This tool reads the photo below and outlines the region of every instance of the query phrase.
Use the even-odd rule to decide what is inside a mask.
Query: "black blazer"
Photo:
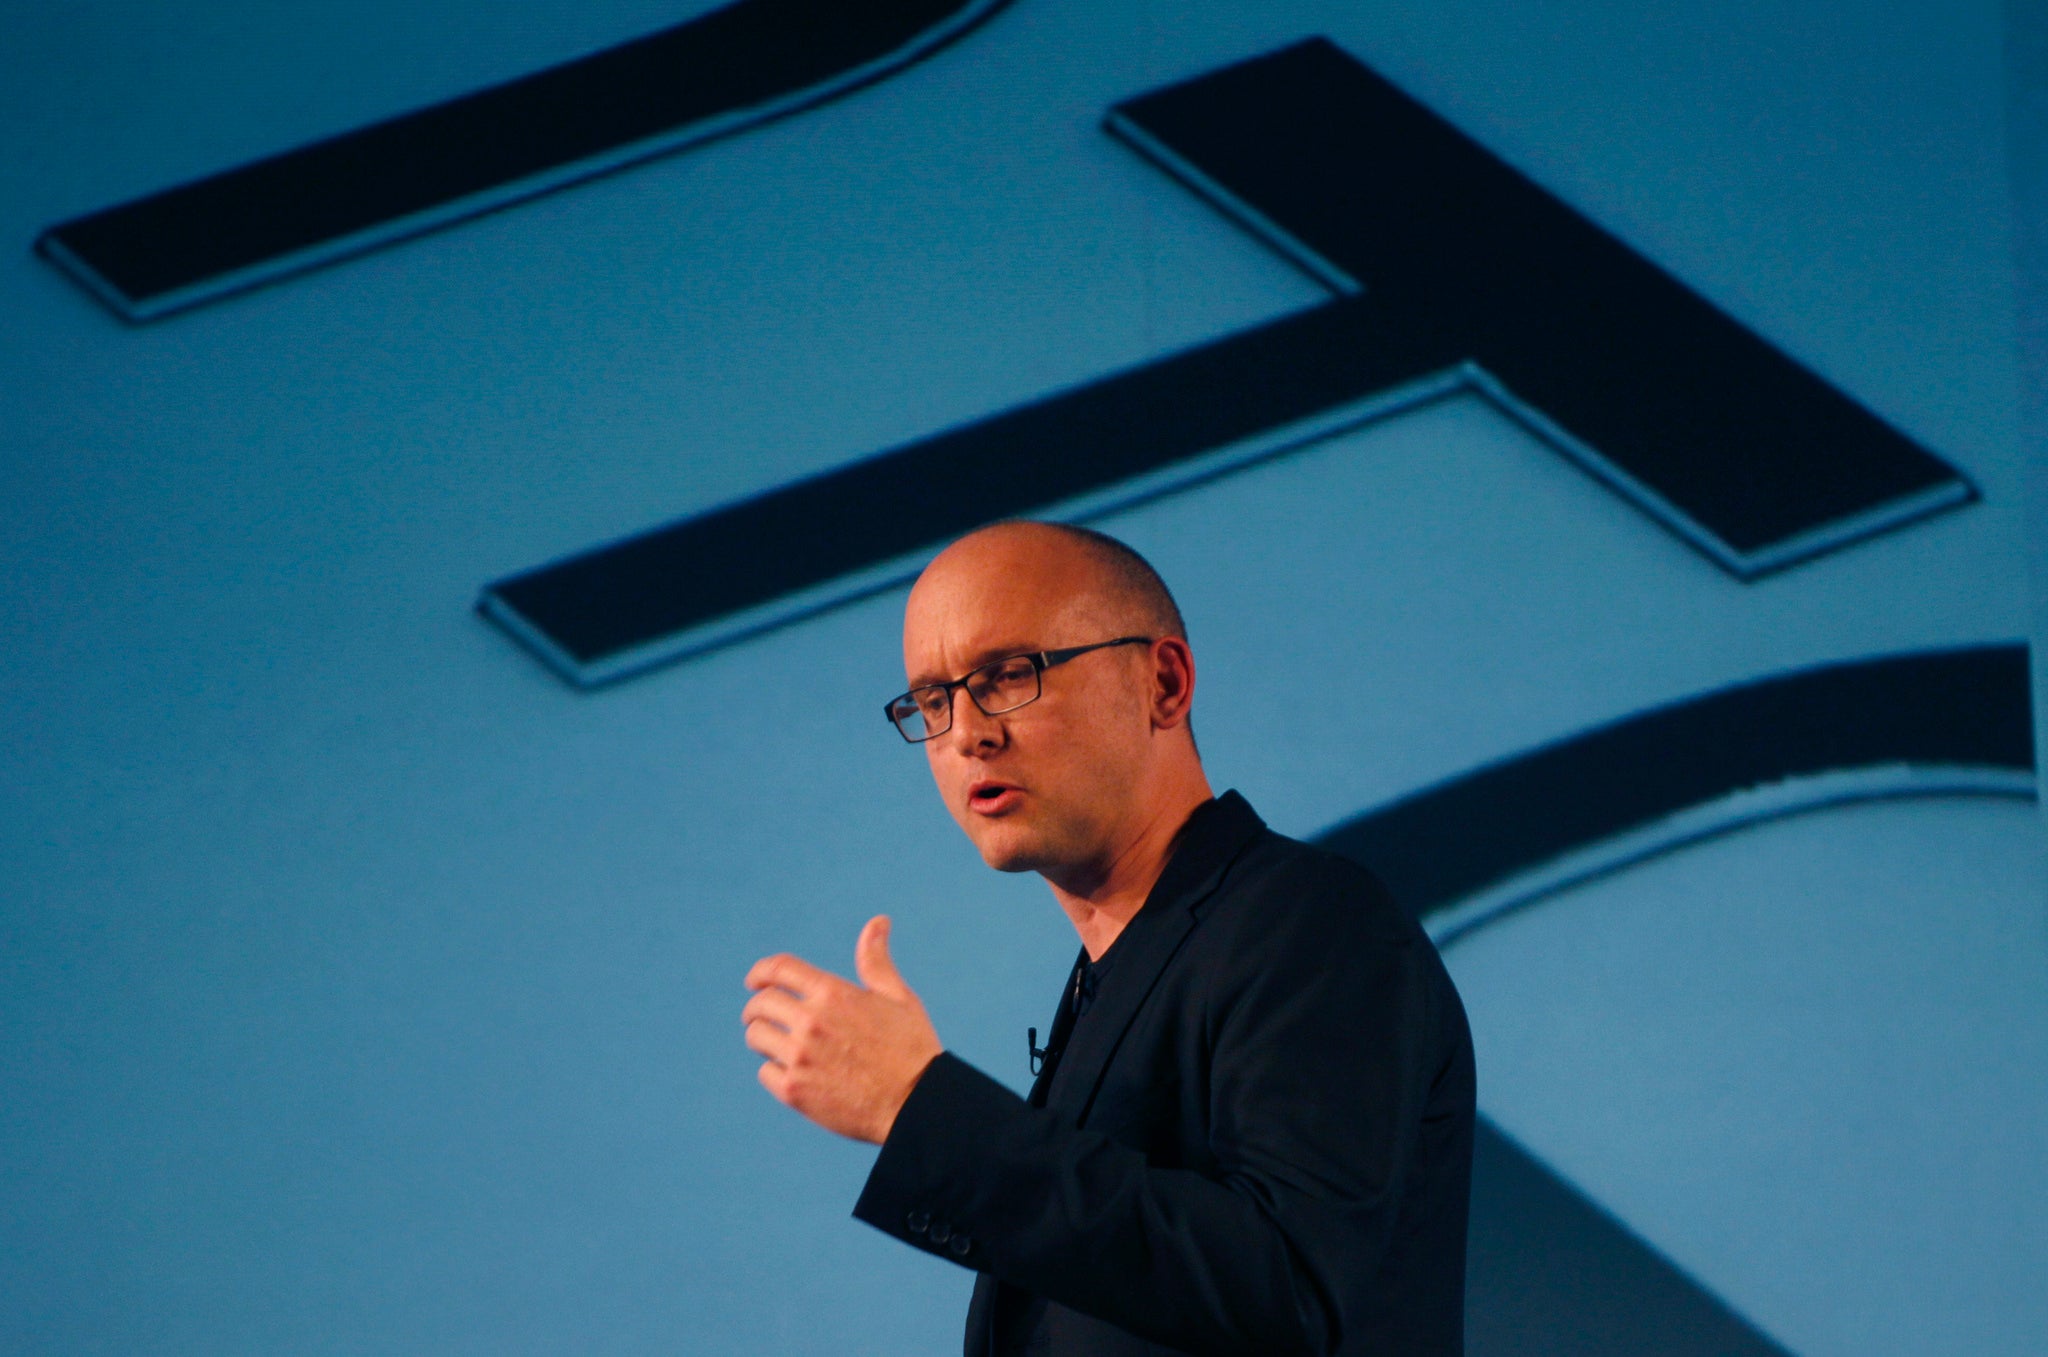
[[[856,1206],[854,1215],[915,1246],[979,1271],[964,1344],[968,1357],[999,1357],[1020,1345],[1016,1316],[1052,1354],[1456,1354],[1462,1351],[1463,1272],[1475,1095],[1472,1047],[1462,1006],[1427,936],[1353,863],[1270,832],[1242,798],[1231,792],[1196,812],[1147,902],[1118,939],[1094,1006],[1076,1024],[1068,991],[1048,1045],[1073,1039],[1026,1100],[948,1053],[933,1061],[901,1110]]]

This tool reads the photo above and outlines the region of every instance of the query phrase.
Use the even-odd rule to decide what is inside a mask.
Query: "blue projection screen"
[[[1075,937],[1037,878],[988,872],[876,708],[901,686],[905,581],[947,536],[1002,513],[1060,513],[1124,537],[1159,565],[1189,619],[1205,764],[1277,828],[1373,864],[1435,932],[1475,1025],[1482,1117],[1467,1320],[1471,1353],[2032,1354],[2046,1349],[2048,890],[2028,721],[2026,448],[2018,430],[1999,5],[1613,9],[1048,0],[830,5],[363,3],[347,6],[24,9],[0,58],[0,217],[16,248],[0,280],[7,741],[0,741],[0,1352],[954,1352],[971,1279],[848,1218],[874,1152],[818,1132],[762,1093],[739,1029],[747,967],[783,949],[845,973],[862,921],[889,912],[897,960],[955,1054],[1022,1089]]]

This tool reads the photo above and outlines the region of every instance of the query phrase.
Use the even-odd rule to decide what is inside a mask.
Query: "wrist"
[[[943,1048],[938,1048],[923,1059],[893,1102],[879,1119],[873,1129],[872,1143],[879,1145],[885,1144],[897,1120],[926,1073],[943,1052]]]

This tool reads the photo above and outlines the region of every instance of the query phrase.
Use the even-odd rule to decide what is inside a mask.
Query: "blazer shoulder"
[[[1382,882],[1363,865],[1322,848],[1263,829],[1224,871],[1201,911],[1207,918],[1203,931],[1232,944],[1234,950],[1255,953],[1295,946],[1341,949],[1367,943],[1402,945],[1427,940],[1416,921],[1398,906]]]

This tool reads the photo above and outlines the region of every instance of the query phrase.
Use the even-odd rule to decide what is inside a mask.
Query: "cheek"
[[[1138,780],[1138,772],[1149,751],[1143,731],[1132,722],[1106,723],[1095,731],[1084,752],[1078,750],[1077,771],[1089,784],[1092,799],[1098,802],[1121,803]]]

